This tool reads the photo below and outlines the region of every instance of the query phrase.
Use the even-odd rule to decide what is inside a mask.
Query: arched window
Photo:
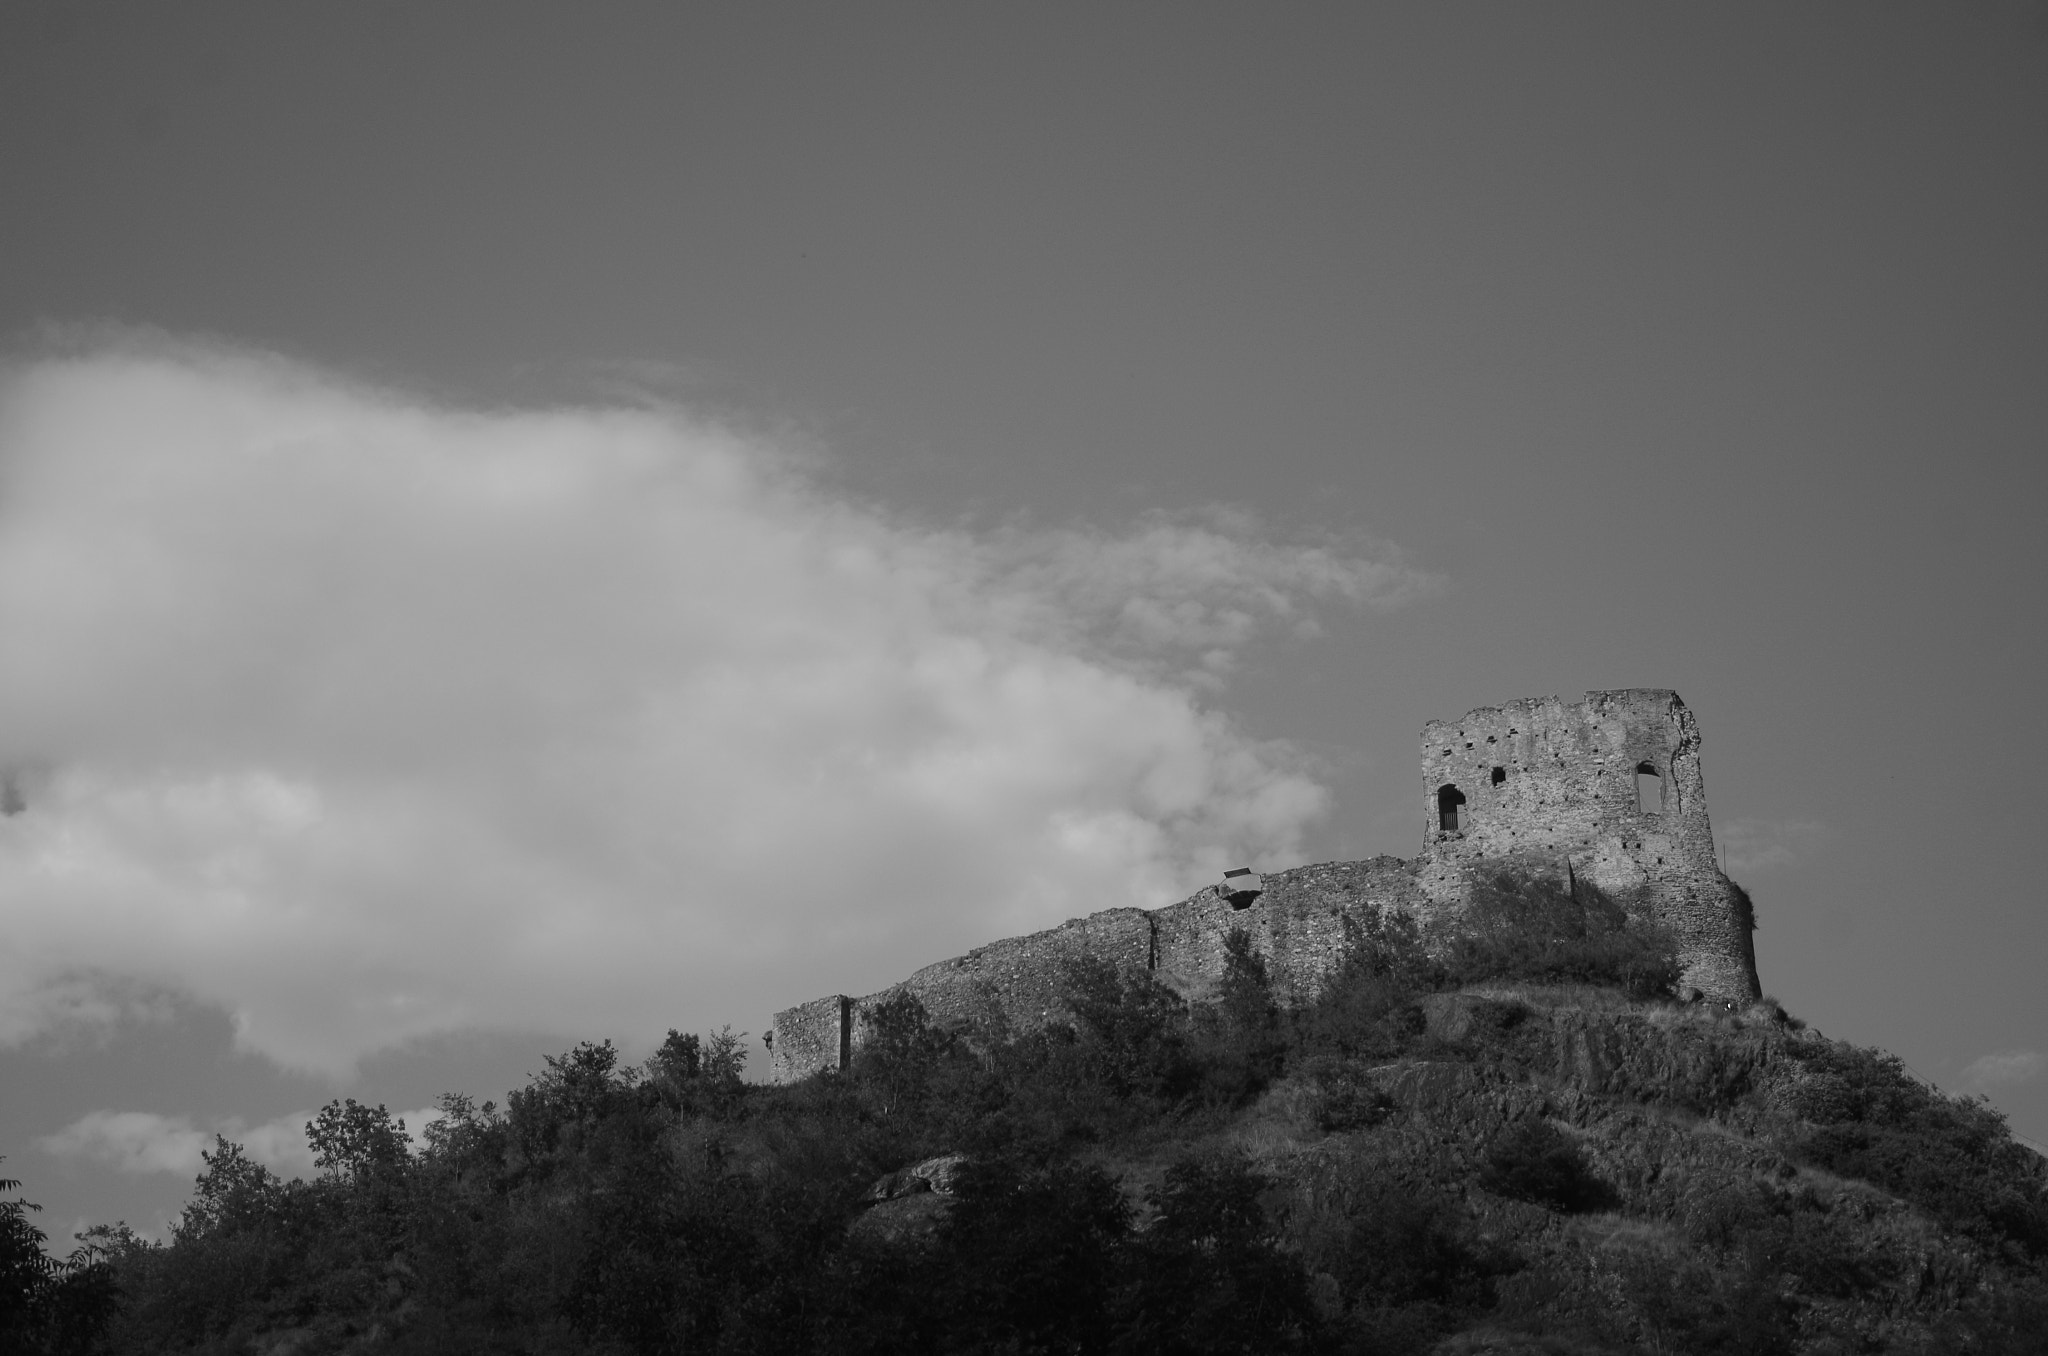
[[[1664,806],[1664,796],[1663,781],[1656,767],[1650,761],[1637,764],[1635,775],[1638,808],[1641,813],[1662,813]]]
[[[1466,804],[1466,796],[1453,784],[1444,784],[1437,793],[1440,828],[1445,831],[1458,831],[1461,827],[1461,808]]]

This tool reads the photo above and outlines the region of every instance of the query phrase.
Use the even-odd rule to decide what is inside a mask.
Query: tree
[[[1164,1182],[1147,1194],[1159,1217],[1137,1240],[1131,1282],[1120,1299],[1115,1352],[1270,1353],[1301,1349],[1318,1322],[1300,1260],[1284,1251],[1259,1199],[1273,1184],[1240,1153],[1213,1160],[1185,1159],[1168,1168]]]
[[[42,1248],[48,1236],[28,1218],[30,1214],[40,1212],[41,1206],[18,1197],[12,1200],[0,1200],[0,1350],[15,1350],[18,1343],[25,1349],[40,1321],[41,1310],[57,1266]],[[17,1192],[22,1185],[18,1179],[0,1178],[0,1191]]]
[[[1187,1005],[1181,997],[1146,974],[1122,974],[1112,964],[1089,956],[1069,960],[1064,971],[1064,999],[1074,1019],[1080,1054],[1090,1073],[1119,1097],[1144,1096],[1173,1100],[1183,1096],[1193,1083],[1194,1067],[1187,1050]]]
[[[728,1024],[705,1038],[671,1029],[659,1049],[646,1061],[644,1090],[671,1110],[687,1115],[708,1115],[721,1120],[736,1107],[744,1087],[743,1073],[747,1056],[744,1033],[735,1033]]]
[[[334,1176],[357,1181],[401,1167],[410,1157],[410,1146],[403,1119],[393,1118],[382,1104],[371,1109],[351,1099],[329,1102],[308,1125],[306,1135],[317,1166]]]
[[[0,1202],[0,1351],[28,1356],[68,1356],[93,1350],[119,1305],[121,1297],[103,1248],[87,1238],[65,1259],[50,1258],[43,1248],[48,1236],[28,1218],[42,1207],[19,1196]],[[0,1192],[18,1191],[22,1184],[16,1179],[0,1178]]]
[[[269,1169],[249,1158],[243,1147],[217,1135],[215,1150],[201,1153],[204,1169],[195,1182],[194,1197],[172,1229],[174,1238],[195,1240],[212,1234],[236,1232],[260,1224],[274,1215],[284,1195],[284,1185]]]
[[[1216,1006],[1206,1015],[1203,1047],[1204,1082],[1212,1097],[1223,1102],[1239,1102],[1260,1092],[1279,1072],[1284,1061],[1286,1046],[1270,974],[1248,931],[1233,927],[1224,939],[1224,963]]]

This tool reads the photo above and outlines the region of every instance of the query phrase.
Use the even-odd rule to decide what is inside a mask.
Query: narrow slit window
[[[1635,774],[1638,809],[1644,813],[1662,813],[1664,806],[1664,787],[1663,780],[1656,767],[1647,761],[1637,765]]]
[[[1440,828],[1444,831],[1458,831],[1462,826],[1462,809],[1466,802],[1466,796],[1453,784],[1446,784],[1438,790],[1437,799]]]

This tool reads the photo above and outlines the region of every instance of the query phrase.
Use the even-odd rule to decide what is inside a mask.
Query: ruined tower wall
[[[844,1067],[849,999],[843,995],[834,995],[801,1004],[776,1014],[772,1028],[773,1039],[770,1048],[770,1077],[776,1083],[793,1082],[818,1070]]]
[[[1700,736],[1695,718],[1676,693],[1658,688],[1591,692],[1570,705],[1555,697],[1527,699],[1471,712],[1456,722],[1429,722],[1422,734],[1423,795],[1426,818],[1421,877],[1425,890],[1442,906],[1462,899],[1472,868],[1490,860],[1515,857],[1552,861],[1606,890],[1641,898],[1678,939],[1686,983],[1716,997],[1743,1002],[1759,995],[1749,920],[1732,885],[1718,868],[1699,758]],[[1661,788],[1661,806],[1638,803],[1636,771],[1645,764],[1655,769]],[[1440,794],[1450,785],[1465,797],[1455,830],[1442,827]]]
[[[1423,921],[1452,919],[1469,896],[1473,873],[1511,859],[1551,867],[1642,903],[1677,936],[1686,984],[1725,1001],[1744,1002],[1760,995],[1745,897],[1719,872],[1705,800],[1697,722],[1676,693],[1658,688],[1592,692],[1573,704],[1551,697],[1520,700],[1424,727],[1421,754],[1426,841],[1420,857],[1308,866],[1266,875],[1263,893],[1239,908],[1215,886],[1159,910],[1112,909],[1032,935],[1000,941],[921,969],[900,984],[866,998],[827,997],[776,1015],[771,1071],[778,1083],[845,1066],[868,1037],[876,1005],[900,991],[916,995],[936,1024],[994,1035],[1033,1029],[1057,1017],[1067,964],[1083,955],[1108,962],[1127,974],[1148,973],[1194,1002],[1211,997],[1223,972],[1224,941],[1232,928],[1243,928],[1268,964],[1279,998],[1295,1004],[1313,997],[1343,954],[1349,921],[1397,909]],[[1637,802],[1636,769],[1645,763],[1655,770],[1662,801],[1648,809]],[[1448,785],[1464,796],[1455,828],[1442,826],[1438,794]]]

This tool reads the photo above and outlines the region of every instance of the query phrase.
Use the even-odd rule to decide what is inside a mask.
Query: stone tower
[[[1425,826],[1421,884],[1435,903],[1453,907],[1467,890],[1470,870],[1485,861],[1507,858],[1543,863],[1621,895],[1641,898],[1678,939],[1686,984],[1723,1001],[1745,1002],[1759,996],[1748,899],[1719,869],[1705,800],[1697,722],[1677,693],[1659,688],[1591,692],[1571,705],[1556,697],[1523,699],[1423,727],[1421,749]]]
[[[1555,697],[1524,699],[1423,728],[1424,847],[1420,857],[1312,865],[1263,874],[1257,890],[1239,888],[1246,873],[1235,872],[1180,902],[1152,910],[1113,908],[1028,936],[1006,939],[927,967],[865,999],[835,994],[777,1013],[771,1035],[771,1073],[777,1083],[847,1066],[867,1038],[876,1006],[897,993],[911,993],[940,1025],[991,1031],[1022,1031],[1058,1019],[1066,965],[1084,956],[1129,973],[1147,973],[1188,998],[1210,997],[1224,971],[1224,939],[1241,927],[1268,965],[1278,993],[1289,1002],[1312,997],[1345,954],[1352,919],[1393,912],[1452,921],[1469,897],[1475,870],[1517,863],[1566,874],[1644,903],[1678,937],[1684,984],[1722,1002],[1744,1003],[1759,996],[1747,896],[1719,871],[1705,803],[1696,721],[1676,693],[1658,688],[1588,693],[1576,704]]]

